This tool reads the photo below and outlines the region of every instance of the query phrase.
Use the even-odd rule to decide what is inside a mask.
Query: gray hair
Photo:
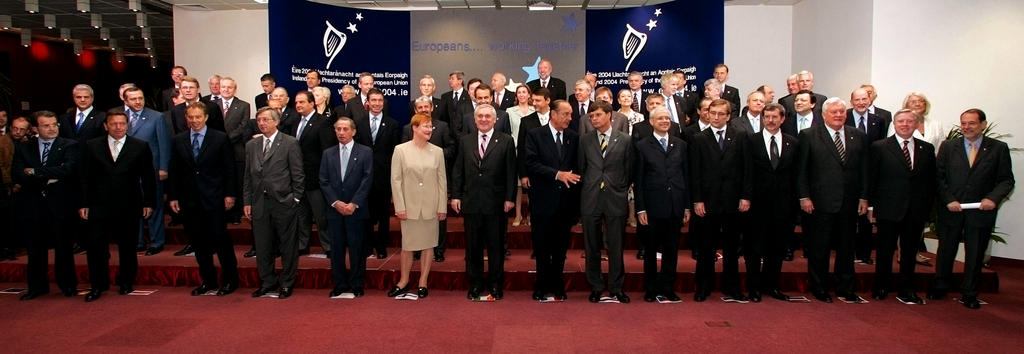
[[[90,85],[84,84],[78,84],[74,86],[73,91],[73,96],[75,92],[82,91],[87,91],[90,96],[94,96],[94,92]]]

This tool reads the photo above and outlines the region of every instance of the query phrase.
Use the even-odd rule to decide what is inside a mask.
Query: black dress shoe
[[[499,300],[503,299],[503,290],[499,288],[493,287],[490,289],[490,293],[495,300]]]
[[[639,260],[643,260],[645,256],[645,252],[644,249],[640,249],[637,251],[636,258]]]
[[[545,293],[541,290],[534,290],[532,294],[532,298],[533,300],[538,301],[544,298]]]
[[[198,287],[193,290],[192,289],[191,295],[194,296],[198,296],[203,295],[210,291],[217,289],[218,287],[214,285],[203,284]]]
[[[256,250],[253,248],[251,248],[251,249],[244,253],[243,256],[245,258],[252,258],[256,256]]]
[[[72,297],[77,296],[78,292],[76,288],[65,288],[61,289],[63,296],[68,297]]]
[[[762,295],[757,291],[751,291],[749,295],[749,300],[753,302],[757,303],[761,302],[762,299]]]
[[[418,299],[419,298],[424,298],[428,296],[429,292],[428,293],[428,288],[424,287],[418,287],[417,292]]]
[[[134,290],[132,285],[122,285],[119,290],[119,294],[122,295],[127,295],[133,292]]]
[[[47,294],[47,292],[35,291],[30,291],[20,297],[20,300],[23,301],[31,300],[43,295]]]
[[[621,303],[630,303],[630,299],[628,295],[627,296],[624,292],[620,292],[615,294],[610,294],[614,297]]]
[[[480,293],[482,292],[482,289],[478,287],[472,287],[467,293],[467,298],[471,300],[474,300],[480,297]]]
[[[365,295],[365,291],[363,287],[355,287],[352,291],[353,295],[356,297],[361,297]]]
[[[595,303],[599,302],[601,298],[602,292],[598,291],[592,291],[589,296],[588,299],[591,303]]]
[[[441,254],[435,253],[433,260],[435,262],[443,262],[445,261],[445,257],[444,254]]]
[[[656,301],[656,297],[657,297],[656,293],[651,291],[648,291],[644,293],[643,300],[646,302],[652,302]]]
[[[102,291],[92,289],[91,288],[87,294],[86,294],[84,298],[85,302],[92,302],[100,298],[102,293]]]
[[[239,287],[235,284],[227,284],[217,290],[216,295],[217,296],[224,296],[232,293]]]
[[[872,298],[876,300],[881,301],[885,300],[887,298],[888,292],[887,290],[879,289],[878,290],[874,290],[872,293]]]
[[[766,293],[770,296],[775,299],[782,301],[789,301],[789,296],[783,293],[779,290],[775,289],[768,292]]]
[[[912,305],[920,305],[925,304],[925,301],[915,294],[913,292],[909,294],[901,294],[896,297],[898,301],[903,304]]]
[[[926,295],[927,299],[934,300],[939,300],[945,298],[947,294],[946,291],[938,290],[929,290]]]
[[[827,293],[829,292],[813,292],[813,297],[822,302],[828,303],[832,303],[832,297]]]
[[[784,259],[786,261],[793,261],[794,259],[794,252],[791,250],[787,250]]]
[[[275,290],[277,290],[277,286],[273,286],[275,287],[268,288],[264,288],[262,287],[256,290],[252,293],[252,297],[256,298],[264,296],[269,293]]]
[[[409,286],[407,283],[405,286],[400,288],[396,285],[387,293],[387,297],[395,297],[409,292]]]
[[[163,246],[160,246],[156,247],[151,247],[146,250],[145,255],[148,256],[154,255],[158,254],[163,251],[164,247]]]
[[[300,249],[298,252],[299,255],[309,255],[310,253],[309,249],[307,248],[303,249]]]
[[[567,299],[567,295],[565,291],[563,290],[559,290],[555,292],[554,297],[559,300],[562,301],[568,300]]]
[[[174,256],[183,256],[194,253],[193,245],[189,244],[182,249],[174,253]]]
[[[694,301],[697,302],[704,302],[707,298],[708,295],[707,295],[701,291],[697,291],[694,295]]]
[[[291,296],[293,291],[293,288],[289,287],[282,287],[279,292],[279,299],[285,299]]]
[[[869,258],[871,257],[868,257],[860,259],[863,264],[869,265],[873,265],[874,263],[873,259]]]
[[[975,297],[965,297],[960,300],[963,304],[966,307],[970,309],[979,309],[981,308],[981,304],[979,300]]]
[[[846,294],[837,294],[837,298],[838,297],[843,301],[849,303],[863,303],[864,299],[862,297],[855,293],[850,293]]]
[[[505,256],[507,257],[511,256],[511,254],[510,249],[507,249],[506,247],[505,252]]]
[[[681,299],[678,295],[671,291],[666,291],[668,292],[663,292],[663,295],[668,301],[675,302],[681,301]]]

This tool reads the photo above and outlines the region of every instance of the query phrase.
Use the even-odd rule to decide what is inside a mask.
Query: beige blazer
[[[443,152],[441,148],[429,143],[424,149],[417,148],[412,140],[396,146],[393,154],[391,172],[391,183],[394,206],[396,211],[406,211],[409,220],[425,220],[436,219],[439,213],[447,213],[447,180]]]

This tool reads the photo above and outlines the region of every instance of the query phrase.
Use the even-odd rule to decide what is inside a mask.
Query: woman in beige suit
[[[431,249],[438,245],[438,221],[446,219],[447,205],[447,184],[443,152],[441,148],[429,143],[433,128],[430,115],[416,114],[410,120],[414,138],[410,141],[396,146],[393,155],[391,173],[391,182],[395,211],[401,223],[402,239],[401,266],[401,279],[386,296],[393,297],[407,293],[409,289],[409,276],[411,271],[414,251]],[[422,257],[419,284],[417,293],[420,298],[428,296],[427,281],[432,260],[431,257]]]

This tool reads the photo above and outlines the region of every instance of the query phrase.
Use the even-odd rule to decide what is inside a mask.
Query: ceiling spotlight
[[[150,57],[151,63],[151,68],[155,69],[156,67],[157,69],[157,61],[156,57],[151,55]]]
[[[48,29],[52,29],[57,26],[56,25],[56,18],[54,14],[44,14],[44,26],[48,28]]]
[[[76,3],[76,7],[77,11],[84,13],[90,12],[91,8],[89,0],[77,0]]]
[[[60,38],[64,41],[69,41],[71,38],[71,33],[69,28],[61,28],[60,31]]]
[[[11,28],[12,26],[12,19],[11,15],[0,15],[0,26],[3,30],[7,30]]]
[[[143,28],[147,26],[147,15],[144,13],[140,13],[136,14],[136,25],[141,28]]]
[[[141,11],[142,9],[141,0],[128,0],[128,7],[131,11],[136,12]]]
[[[110,39],[110,29],[108,28],[100,28],[99,35],[102,40],[106,40]]]
[[[549,11],[554,9],[556,2],[555,0],[545,0],[541,1],[531,0],[527,2],[528,4],[528,9],[532,11]]]
[[[28,47],[31,45],[32,39],[32,34],[30,29],[24,28],[22,29],[21,30],[21,43],[24,47]]]
[[[144,45],[147,50],[153,49],[152,48],[152,40],[147,38],[148,39],[144,39]]]
[[[108,42],[108,46],[112,49],[118,49],[117,42],[117,40],[115,39],[110,39]]]
[[[98,28],[102,27],[102,14],[94,13],[90,15],[90,25],[94,28]]]
[[[39,1],[37,0],[25,0],[25,11],[29,13],[38,13],[39,11]]]
[[[124,54],[122,49],[121,48],[118,48],[115,50],[116,60],[120,63],[124,61]]]
[[[75,55],[80,56],[82,53],[82,41],[79,39],[74,39],[73,41],[72,39],[73,47],[73,48]]]
[[[149,27],[145,27],[141,29],[141,35],[143,39],[150,39],[151,37],[151,30]]]

